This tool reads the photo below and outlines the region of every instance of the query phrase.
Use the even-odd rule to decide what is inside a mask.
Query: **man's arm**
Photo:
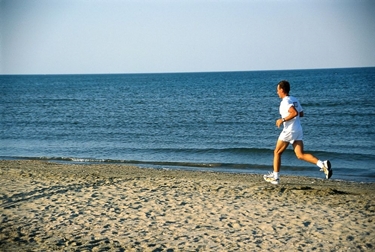
[[[291,120],[297,116],[298,116],[298,112],[294,106],[291,106],[288,111],[289,113],[289,115],[283,119],[285,119],[285,121],[287,121]]]
[[[279,127],[280,127],[283,122],[288,121],[294,118],[298,115],[298,112],[294,106],[290,106],[289,111],[288,109],[289,115],[287,117],[279,119],[276,122],[276,126]]]

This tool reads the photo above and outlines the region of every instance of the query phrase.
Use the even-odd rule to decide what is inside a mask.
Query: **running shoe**
[[[273,173],[268,173],[270,174],[266,175],[263,176],[265,181],[275,185],[279,184],[279,179],[275,179]]]
[[[273,178],[274,176],[273,172],[270,172],[262,177],[266,178]]]
[[[332,169],[331,168],[331,164],[329,160],[325,160],[327,161],[323,161],[323,163],[324,167],[319,170],[322,171],[325,173],[326,177],[326,179],[332,178],[331,177],[333,173]]]

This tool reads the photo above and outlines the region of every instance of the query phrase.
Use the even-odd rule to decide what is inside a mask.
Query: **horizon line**
[[[371,68],[375,68],[375,64],[374,66],[366,66],[348,67],[344,67],[310,68],[283,69],[253,70],[225,70],[219,71],[221,70],[215,71],[216,70],[210,71],[191,71],[161,72],[131,72],[127,73],[123,72],[123,73],[118,72],[108,73],[101,72],[97,73],[16,73],[4,74],[0,74],[0,76],[12,76],[21,75],[25,76],[29,75],[43,75],[47,76],[60,75],[134,75],[157,74],[182,74],[205,73],[225,73],[248,72],[260,72],[283,71],[295,71],[318,70],[325,70],[344,69],[348,69]]]

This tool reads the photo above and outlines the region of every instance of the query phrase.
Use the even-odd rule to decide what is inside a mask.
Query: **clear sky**
[[[375,66],[375,0],[367,0],[213,0],[0,0],[0,46],[0,74],[55,74],[98,73],[135,73],[268,70]]]

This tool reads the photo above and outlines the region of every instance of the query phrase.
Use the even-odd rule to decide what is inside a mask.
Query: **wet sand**
[[[61,164],[39,161],[0,161],[0,251],[220,251],[375,251],[375,183],[356,183],[300,177],[282,176],[280,185],[272,185],[263,181],[262,175],[160,170],[113,164],[85,165]]]

